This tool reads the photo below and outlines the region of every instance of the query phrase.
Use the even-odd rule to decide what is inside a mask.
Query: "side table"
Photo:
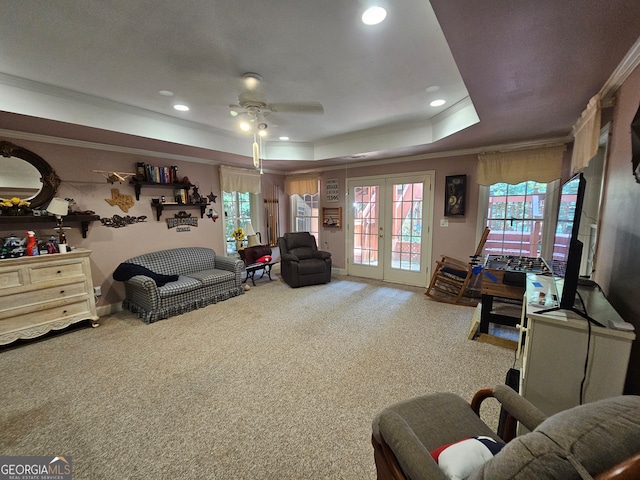
[[[274,264],[272,261],[267,263],[254,263],[246,266],[246,276],[242,283],[245,283],[250,278],[255,287],[255,272],[262,270],[262,274],[259,278],[263,277],[266,272],[270,281],[272,280],[270,275],[271,269]]]

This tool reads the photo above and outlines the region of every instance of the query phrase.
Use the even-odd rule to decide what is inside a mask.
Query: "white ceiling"
[[[640,36],[640,2],[621,0],[614,2],[541,0],[537,2],[451,0],[398,0],[387,2],[388,18],[379,26],[365,26],[359,20],[365,1],[165,0],[78,0],[71,2],[43,2],[39,0],[4,0],[0,24],[0,111],[9,113],[0,125],[9,128],[16,114],[128,134],[194,148],[204,156],[246,165],[251,154],[251,135],[241,134],[229,110],[244,88],[240,78],[244,72],[258,72],[263,78],[263,89],[267,102],[322,102],[325,114],[273,113],[267,116],[269,137],[264,150],[268,166],[286,171],[421,153],[566,137],[586,103],[603,85]],[[178,102],[190,105],[190,112],[176,112],[171,106]],[[428,103],[438,97],[448,101],[443,107],[431,108]],[[161,89],[174,92],[173,98],[158,94]],[[277,141],[279,135],[290,136],[290,142]],[[41,133],[52,127],[41,123]]]

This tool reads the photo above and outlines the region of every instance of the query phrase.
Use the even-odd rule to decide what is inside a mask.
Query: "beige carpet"
[[[415,395],[448,390],[469,399],[475,390],[502,382],[513,361],[513,351],[467,339],[473,309],[440,303],[426,297],[420,289],[338,276],[328,285],[290,289],[275,274],[273,282],[262,280],[245,295],[177,317],[147,325],[126,311],[103,318],[99,328],[82,327],[53,337],[0,350],[1,391],[0,396],[0,455],[71,455],[76,479],[374,479],[375,471],[370,436],[372,419],[383,406]],[[491,403],[484,412],[494,426],[497,422],[497,406]]]

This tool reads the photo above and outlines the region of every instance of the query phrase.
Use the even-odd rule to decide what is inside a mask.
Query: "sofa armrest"
[[[134,303],[150,310],[159,303],[160,297],[157,285],[154,280],[150,277],[142,275],[136,275],[123,282],[125,284],[126,298]]]
[[[235,273],[242,272],[245,266],[244,262],[239,258],[223,256],[216,256],[215,263],[215,267],[223,270],[227,270]]]
[[[299,258],[296,255],[292,254],[286,253],[281,255],[281,259],[282,261],[299,262]]]
[[[326,251],[317,251],[313,253],[314,258],[327,259],[331,258],[331,253]]]
[[[532,431],[541,423],[546,419],[546,415],[536,407],[508,386],[500,384],[494,388],[494,396],[503,406],[508,413],[528,429]]]

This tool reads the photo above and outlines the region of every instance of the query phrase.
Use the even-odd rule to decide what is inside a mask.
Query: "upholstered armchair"
[[[308,232],[297,232],[293,233],[285,233],[283,237],[277,238],[281,257],[281,276],[288,285],[294,288],[303,286],[327,283],[331,281],[331,270],[332,266],[331,253],[318,250],[315,237]]]
[[[600,400],[560,412],[548,417],[505,384],[479,391],[470,403],[452,393],[438,393],[411,398],[383,409],[374,419],[372,441],[379,480],[421,480],[463,478],[470,480],[543,479],[579,480],[593,477],[597,480],[636,480],[640,461],[640,396],[620,396]],[[500,437],[480,419],[480,408],[482,401],[495,396],[507,413],[504,431]],[[515,438],[515,421],[519,422],[530,431]]]

